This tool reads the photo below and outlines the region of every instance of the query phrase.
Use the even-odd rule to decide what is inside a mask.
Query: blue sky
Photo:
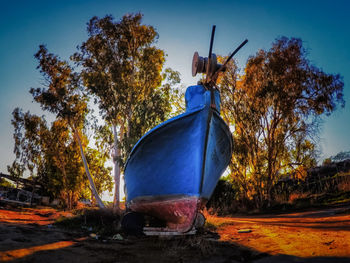
[[[340,73],[344,78],[345,101],[350,102],[350,20],[349,15],[350,1],[228,1],[166,1],[91,1],[87,0],[71,1],[15,1],[1,2],[0,29],[0,124],[0,172],[7,172],[6,165],[11,164],[14,158],[13,149],[14,142],[12,138],[13,129],[10,123],[12,110],[17,107],[42,115],[38,106],[34,104],[28,91],[32,87],[40,86],[42,79],[36,68],[37,64],[33,56],[40,44],[46,44],[49,51],[57,54],[65,60],[76,50],[76,46],[87,38],[86,24],[92,16],[103,16],[111,13],[117,20],[125,13],[143,12],[144,16],[144,23],[152,25],[156,28],[159,34],[158,46],[167,52],[167,65],[181,72],[183,84],[190,85],[197,82],[191,75],[191,63],[193,52],[198,51],[200,55],[207,55],[212,24],[217,26],[213,51],[225,56],[247,37],[249,41],[236,57],[242,68],[249,56],[254,54],[260,49],[268,49],[278,36],[300,37],[309,51],[309,58],[312,63],[328,73]],[[350,150],[350,107],[348,102],[344,109],[340,109],[328,117],[323,118],[324,122],[320,135],[320,143],[323,153],[322,158],[335,154],[343,150]]]

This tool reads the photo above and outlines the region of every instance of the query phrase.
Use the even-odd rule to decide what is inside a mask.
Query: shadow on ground
[[[340,232],[331,226],[343,226],[346,238],[349,215],[341,213],[343,217],[333,214],[326,214],[322,217],[295,214],[265,217],[258,217],[212,218],[216,220],[223,220],[222,228],[218,228],[216,232],[204,231],[194,236],[168,237],[142,237],[124,236],[122,240],[114,240],[107,237],[97,238],[86,232],[78,231],[68,231],[51,224],[62,212],[45,209],[5,210],[0,208],[0,262],[46,262],[55,263],[82,262],[86,263],[91,262],[255,262],[263,263],[296,262],[320,263],[327,262],[350,262],[350,257],[324,256],[292,256],[292,252],[278,252],[282,241],[289,241],[292,245],[296,240],[287,235],[291,233],[292,237],[299,239],[303,236],[297,236],[296,225],[305,231],[316,226],[316,230],[305,235],[320,243],[323,249],[333,249],[334,243],[339,243],[343,239],[336,239],[323,231],[321,223],[335,235],[339,236]],[[237,230],[243,227],[250,227],[252,232],[239,236]],[[268,250],[259,249],[258,243],[264,243]],[[323,241],[318,236],[312,237],[316,233],[322,234]],[[274,234],[274,237],[268,236],[263,240],[265,234]],[[326,211],[326,213],[332,213],[335,211]],[[49,221],[42,221],[49,217]],[[301,245],[306,246],[306,241]],[[285,232],[281,232],[284,228]]]
[[[349,262],[349,258],[324,257],[304,258],[285,255],[271,255],[253,250],[238,244],[230,242],[219,241],[219,237],[216,233],[208,232],[194,236],[172,237],[128,237],[123,240],[118,241],[105,239],[97,240],[91,237],[85,238],[77,233],[73,233],[65,232],[59,229],[49,228],[47,226],[31,225],[2,224],[0,228],[0,261],[5,262],[50,262],[54,263],[59,262],[115,262],[254,262],[265,263],[270,262],[274,263],[281,262]]]

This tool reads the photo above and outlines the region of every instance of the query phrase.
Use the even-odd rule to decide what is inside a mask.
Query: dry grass
[[[210,231],[216,231],[217,229],[233,223],[231,219],[227,217],[220,217],[216,214],[210,213],[206,210],[205,210],[202,212],[206,219],[205,228]]]
[[[120,222],[121,216],[113,211],[113,209],[99,209],[89,208],[75,211],[75,216],[68,218],[58,218],[55,223],[57,226],[71,230],[81,231],[85,230],[104,236],[112,236],[120,231]]]
[[[299,193],[301,192],[295,192],[290,194],[288,202],[291,204],[295,203],[297,199],[298,200],[308,198],[310,195],[310,193],[308,192]]]

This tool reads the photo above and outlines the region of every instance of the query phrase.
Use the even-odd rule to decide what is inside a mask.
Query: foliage
[[[30,92],[43,109],[55,114],[56,118],[49,128],[44,117],[33,115],[28,112],[24,113],[17,107],[13,112],[12,123],[15,129],[14,135],[15,141],[15,151],[18,162],[25,168],[29,170],[32,176],[37,175],[51,196],[56,198],[62,197],[70,209],[79,197],[86,197],[88,186],[83,174],[82,159],[79,154],[79,146],[73,137],[79,135],[82,139],[82,144],[87,148],[88,142],[86,137],[79,134],[88,124],[86,117],[89,111],[87,107],[88,98],[79,91],[79,77],[68,64],[49,52],[42,44],[35,56],[39,61],[39,68],[45,79],[45,88],[32,88]],[[99,193],[107,189],[111,189],[111,179],[109,175],[110,169],[104,167],[107,157],[90,151],[90,159],[94,157],[92,170],[98,174],[97,182]],[[17,168],[13,166],[13,171]]]
[[[177,115],[184,113],[186,109],[185,104],[185,96],[184,98],[185,93],[184,91],[185,89],[183,85],[180,85],[181,80],[180,77],[180,73],[177,71],[175,71],[170,68],[166,68],[163,73],[163,79],[164,85],[163,83],[164,88],[170,92],[169,95],[169,100],[171,104],[171,112],[168,112],[167,118],[175,117]]]
[[[15,128],[14,139],[15,137],[15,152],[17,157],[14,163],[9,169],[10,173],[15,173],[22,177],[24,168],[27,168],[36,179],[44,185],[47,192],[51,197],[56,198],[62,197],[70,208],[79,197],[83,197],[86,186],[86,177],[85,179],[78,146],[72,138],[68,125],[64,120],[57,120],[52,123],[51,128],[47,127],[45,119],[29,113],[30,112],[23,113],[20,109],[16,108],[13,112],[13,116],[12,123]],[[111,185],[111,178],[105,178],[109,171],[105,171],[98,180],[100,187],[99,191],[100,193],[106,188],[110,189]],[[97,158],[100,163],[93,167],[93,171],[100,172],[105,169],[103,159]]]
[[[322,165],[330,165],[332,162],[331,158],[326,158],[325,160],[324,158]]]
[[[16,177],[18,178],[23,177],[23,173],[25,169],[24,165],[20,163],[19,164],[16,160],[14,161],[13,162],[11,166],[7,165],[7,169],[11,176]]]
[[[80,149],[82,160],[90,184],[91,190],[99,206],[104,208],[104,205],[98,194],[95,184],[89,170],[84,153],[84,142],[82,142],[83,136],[81,133],[88,123],[86,116],[89,111],[87,105],[88,97],[80,91],[80,76],[75,72],[73,70],[67,62],[61,60],[56,56],[48,52],[42,44],[35,56],[39,62],[39,66],[38,67],[46,80],[46,84],[43,88],[31,89],[30,92],[33,96],[35,101],[39,102],[43,109],[55,114],[57,119],[67,122],[68,128],[70,128],[72,132],[72,137],[76,139]]]
[[[32,115],[28,112],[24,113],[18,108],[15,108],[12,114],[13,116],[11,123],[14,127],[14,133],[13,135],[15,142],[14,152],[16,156],[16,158],[19,162],[14,162],[12,166],[8,168],[9,172],[15,173],[16,175],[21,176],[23,175],[23,170],[28,169],[31,176],[33,176],[35,168],[39,166],[42,161],[41,154],[40,142],[42,139],[47,128],[46,121],[42,118],[36,115]]]
[[[126,15],[119,21],[115,21],[110,15],[103,18],[93,17],[88,24],[88,39],[79,47],[79,51],[71,57],[79,66],[77,72],[68,62],[49,52],[44,45],[40,45],[35,57],[39,63],[38,67],[45,81],[42,87],[29,89],[35,101],[39,103],[42,109],[54,114],[56,118],[50,128],[43,117],[32,115],[28,112],[24,114],[17,108],[13,113],[13,120],[15,144],[16,164],[11,168],[13,172],[20,173],[18,164],[29,170],[32,176],[38,176],[45,182],[53,196],[68,195],[65,199],[76,199],[77,195],[87,197],[87,181],[81,177],[82,168],[80,162],[86,160],[82,149],[86,148],[86,158],[90,164],[90,169],[94,171],[97,191],[111,190],[110,168],[105,168],[104,163],[108,160],[112,142],[116,141],[114,147],[115,176],[119,177],[119,164],[123,164],[132,147],[141,136],[153,127],[171,116],[171,112],[181,107],[181,90],[172,88],[180,83],[179,73],[168,68],[162,72],[165,59],[164,52],[155,46],[158,35],[153,27],[142,24],[142,14]],[[106,125],[99,126],[95,125],[94,139],[97,150],[88,147],[89,141],[85,134],[92,122],[87,118],[90,111],[88,107],[89,95],[98,103],[102,115],[106,121]],[[86,164],[85,167],[92,190],[95,194],[95,187]],[[119,131],[118,139],[113,137],[110,131],[111,125]],[[77,154],[80,145],[82,157]],[[172,100],[177,102],[176,106],[171,105]],[[119,190],[119,178],[115,185]]]
[[[5,178],[0,178],[0,189],[3,188],[13,188],[16,186],[10,182],[9,181],[4,179]]]
[[[330,157],[331,161],[340,162],[338,161],[343,161],[347,159],[350,159],[350,151],[342,151],[338,153],[334,156],[332,156]]]
[[[125,164],[126,159],[133,146],[141,136],[156,125],[164,121],[172,110],[171,102],[172,94],[170,87],[179,81],[179,74],[169,69],[162,75],[162,71],[165,59],[164,52],[155,46],[158,35],[155,29],[151,26],[142,24],[142,13],[124,15],[121,20],[117,21],[111,16],[106,16],[102,18],[94,17],[89,21],[87,29],[89,38],[79,46],[79,51],[71,57],[82,69],[81,75],[85,86],[89,92],[94,97],[102,115],[108,124],[112,125],[114,132],[114,140],[115,188],[115,206],[119,207],[119,184],[121,167]],[[163,80],[167,81],[166,85],[161,85]]]
[[[213,193],[206,206],[207,209],[219,215],[225,215],[234,213],[237,209],[238,201],[237,203],[238,195],[237,197],[238,192],[235,188],[237,187],[233,185],[233,184],[229,182],[229,180],[220,179],[217,184]]]
[[[343,192],[350,192],[350,168],[348,172],[341,172],[336,175],[337,176],[340,178],[341,178],[341,181],[340,179],[337,186],[338,190],[338,191]]]
[[[269,51],[259,50],[256,55],[249,58],[243,74],[239,75],[237,67],[233,62],[228,65],[226,73],[220,80],[220,86],[222,101],[223,117],[229,124],[235,128],[233,132],[235,148],[230,167],[232,177],[241,186],[240,190],[244,197],[255,201],[256,206],[260,207],[271,200],[271,189],[285,173],[293,177],[304,177],[308,167],[315,165],[316,149],[312,141],[317,134],[319,116],[323,114],[329,115],[339,105],[344,106],[342,78],[338,75],[327,74],[310,63],[306,58],[306,52],[300,39],[282,37],[276,40]]]
[[[81,45],[79,53],[74,54],[73,59],[83,67],[82,73],[84,84],[92,95],[96,96],[95,101],[99,106],[102,115],[109,123],[121,127],[122,132],[119,133],[119,141],[121,145],[124,162],[133,145],[146,131],[165,120],[171,109],[169,97],[170,85],[161,86],[162,78],[161,72],[164,64],[164,52],[154,46],[158,35],[153,27],[141,24],[142,15],[138,13],[134,15],[130,14],[126,15],[119,21],[115,21],[111,15],[103,18],[94,17],[90,20],[87,28],[89,36],[88,40]],[[172,71],[172,78],[179,82],[178,73]]]
[[[89,164],[89,169],[94,172],[94,175],[95,183],[98,193],[100,194],[104,191],[112,191],[112,179],[110,175],[113,168],[109,167],[105,167],[105,164],[108,159],[108,157],[105,153],[95,149],[89,147],[87,148],[86,157]]]
[[[12,123],[15,128],[14,136],[15,140],[16,160],[10,169],[14,173],[23,173],[24,168],[27,168],[36,179],[44,185],[47,192],[52,198],[62,198],[66,201],[66,205],[71,208],[78,198],[91,196],[86,196],[88,185],[84,172],[78,146],[76,142],[72,138],[72,133],[66,121],[62,119],[57,119],[48,127],[44,118],[33,115],[28,112],[24,113],[17,107],[13,112],[13,116]],[[93,165],[90,170],[100,175],[96,178],[99,193],[106,189],[110,190],[112,185],[111,179],[109,175],[110,169],[103,167],[106,159],[95,153]]]

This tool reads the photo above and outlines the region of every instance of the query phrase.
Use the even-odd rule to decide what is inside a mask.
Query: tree
[[[15,187],[12,183],[8,181],[3,178],[0,178],[0,189],[5,188],[5,189],[8,188],[13,188]]]
[[[15,160],[16,161],[13,161],[12,165],[7,165],[7,169],[10,174],[10,176],[16,177],[18,178],[23,177],[23,173],[25,169],[24,165],[19,163]]]
[[[7,169],[10,175],[10,176],[14,177],[19,178],[23,177],[23,173],[25,169],[25,166],[17,161],[18,160],[14,160],[11,166],[9,165],[7,165]],[[16,186],[18,187],[18,182]]]
[[[350,159],[350,151],[342,151],[338,153],[334,156],[332,156],[329,158],[333,161],[338,162],[343,161],[349,159]]]
[[[170,103],[172,110],[167,114],[166,119],[173,117],[174,117],[185,112],[186,108],[185,103],[185,87],[181,82],[180,73],[170,68],[166,68],[163,73],[163,80],[164,84],[163,85],[164,89],[168,92],[167,97],[166,97]]]
[[[91,188],[90,182],[84,174],[84,169],[80,152],[80,146],[74,136],[74,131],[71,130],[67,122],[63,119],[57,119],[52,123],[50,131],[47,133],[45,145],[43,151],[45,155],[45,162],[43,166],[44,170],[40,168],[39,174],[43,184],[45,180],[50,192],[55,192],[65,199],[69,208],[72,208],[74,203],[80,198],[94,198],[95,195]],[[112,185],[112,179],[110,176],[111,167],[104,167],[107,159],[103,151],[100,152],[95,149],[88,147],[89,142],[86,136],[82,136],[82,146],[86,151],[86,158],[89,165],[89,169],[94,175],[94,182],[97,194],[101,195],[103,191],[107,190],[111,191]]]
[[[61,60],[56,56],[48,52],[45,46],[41,45],[38,52],[35,55],[39,62],[39,68],[45,79],[46,83],[46,87],[41,88],[31,89],[30,92],[33,96],[35,101],[39,102],[43,110],[56,114],[57,118],[64,120],[72,130],[80,149],[82,159],[88,179],[90,183],[91,189],[99,206],[103,209],[104,205],[98,194],[92,177],[90,173],[84,152],[81,137],[81,132],[86,121],[85,117],[88,111],[87,104],[87,97],[79,91],[79,75],[73,71],[67,62]],[[64,165],[63,160],[61,165]]]
[[[13,116],[12,123],[15,129],[14,135],[16,159],[11,167],[8,167],[10,174],[21,177],[25,167],[29,170],[32,178],[44,185],[46,193],[53,198],[61,198],[65,201],[68,208],[71,209],[79,197],[84,197],[87,189],[87,179],[84,174],[81,157],[79,154],[79,147],[72,135],[72,131],[65,119],[57,119],[48,127],[44,118],[30,114],[30,112],[23,113],[20,109],[16,108],[13,112]],[[98,194],[105,190],[111,190],[112,182],[109,175],[111,168],[105,168],[106,159],[103,155],[103,150],[101,153],[87,147],[87,158],[93,163],[90,167],[91,171],[98,175],[95,179]],[[82,140],[85,146],[88,142],[85,137]]]
[[[107,16],[103,18],[93,17],[88,24],[88,30],[89,39],[81,44],[79,53],[74,54],[73,59],[83,67],[82,73],[84,84],[91,94],[95,95],[95,101],[98,105],[106,121],[112,125],[114,136],[114,166],[115,190],[114,205],[119,210],[119,191],[121,167],[124,163],[129,152],[138,139],[149,129],[165,120],[172,109],[170,102],[170,86],[161,86],[162,78],[161,72],[164,64],[164,52],[154,46],[158,35],[153,27],[142,24],[142,14],[124,15],[120,21],[115,22],[112,16]]]
[[[233,133],[235,146],[235,150],[230,167],[233,179],[239,181],[244,198],[254,198],[257,206],[263,205],[266,201],[270,202],[272,186],[285,174],[303,170],[314,163],[315,149],[312,139],[317,133],[318,118],[323,114],[329,115],[336,109],[337,105],[344,106],[343,93],[343,82],[341,76],[324,73],[321,69],[314,66],[307,60],[305,50],[300,39],[283,37],[276,40],[269,51],[260,50],[256,55],[249,58],[243,74],[239,76],[237,67],[233,62],[228,66],[226,72],[220,81],[223,115],[226,121],[235,128]]]
[[[47,125],[45,120],[41,117],[35,115],[31,115],[30,112],[23,113],[21,109],[15,108],[12,113],[13,117],[11,123],[14,127],[14,133],[13,135],[15,142],[14,152],[16,156],[16,160],[11,167],[8,167],[8,171],[14,175],[19,177],[23,176],[24,169],[27,169],[32,177],[35,175],[35,170],[41,165],[42,161],[42,151],[40,143],[44,134],[47,130]]]

